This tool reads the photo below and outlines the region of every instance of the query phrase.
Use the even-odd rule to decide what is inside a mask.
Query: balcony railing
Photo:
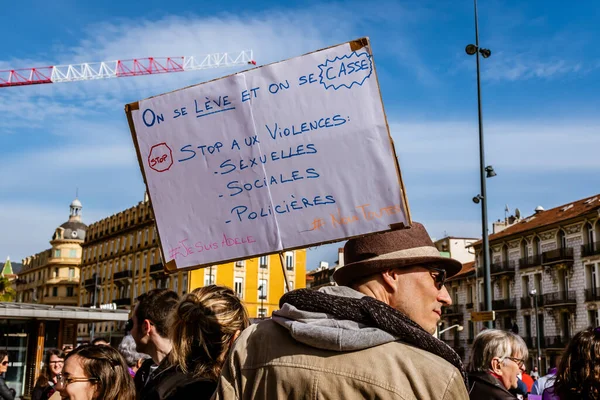
[[[564,349],[568,344],[570,340],[570,337],[566,336],[551,336],[546,338],[547,346],[547,348]]]
[[[581,246],[581,253],[582,257],[586,257],[600,254],[600,242],[595,242],[584,245]]]
[[[568,247],[564,248],[562,247],[557,249],[548,251],[542,254],[542,265],[550,265],[558,263],[569,262],[573,262],[573,248]]]
[[[474,303],[472,302],[468,303],[464,306],[468,309],[473,309],[474,307]]]
[[[585,301],[600,301],[600,288],[596,287],[592,287],[594,288],[586,289],[585,292]]]
[[[510,298],[512,299],[507,299],[493,300],[492,303],[492,310],[497,311],[516,310],[516,302],[514,298]]]
[[[541,258],[538,254],[533,256],[529,256],[525,257],[519,259],[519,265],[520,269],[532,268],[533,267],[541,266]]]
[[[150,266],[150,275],[156,274],[157,273],[164,272],[164,268],[162,263],[158,263]]]
[[[492,275],[509,274],[514,274],[515,272],[515,265],[514,261],[512,261],[506,260],[508,261],[497,262],[499,263],[494,263],[490,265],[490,274]]]
[[[558,291],[560,292],[547,293],[543,294],[544,304],[545,306],[560,305],[576,305],[576,292],[572,291]]]
[[[521,309],[527,309],[532,308],[534,304],[533,301],[532,297],[528,296],[524,296],[526,297],[521,297]]]
[[[125,298],[115,299],[113,302],[117,307],[122,306],[130,306],[131,304],[131,297],[127,297]]]
[[[132,278],[132,271],[130,270],[124,270],[126,271],[117,272],[113,274],[113,280],[115,281],[124,279],[128,279]]]
[[[443,315],[461,315],[463,314],[464,306],[459,304],[452,304],[454,305],[447,306],[443,308]]]
[[[94,287],[95,283],[96,283],[96,279],[94,278],[90,278],[92,279],[86,279],[84,282],[84,287],[88,288],[90,287]]]

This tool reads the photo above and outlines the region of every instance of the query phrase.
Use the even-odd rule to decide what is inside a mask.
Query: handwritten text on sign
[[[132,112],[135,134],[163,248],[167,261],[175,260],[178,268],[205,265],[300,247],[388,229],[391,224],[407,223],[408,211],[405,205],[395,157],[387,128],[372,58],[368,46],[352,52],[349,43],[141,101],[138,110]]]

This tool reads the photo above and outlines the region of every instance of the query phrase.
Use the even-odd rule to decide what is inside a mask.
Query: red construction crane
[[[90,80],[135,76],[196,70],[247,65],[257,65],[253,58],[252,50],[247,50],[239,53],[215,53],[202,56],[178,57],[153,57],[137,59],[64,65],[22,69],[0,70],[0,87],[5,87]]]

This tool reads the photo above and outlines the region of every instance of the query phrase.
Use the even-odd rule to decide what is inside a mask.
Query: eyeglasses
[[[64,363],[64,361],[62,360],[60,361],[50,361],[49,364],[63,365]]]
[[[69,384],[77,382],[95,382],[99,380],[98,378],[75,377],[65,377],[64,375],[60,374],[61,375],[57,375],[56,380],[57,378],[57,384],[63,386],[61,387],[66,388]]]
[[[7,366],[9,363],[9,361],[4,361],[1,363],[3,366]]]
[[[523,367],[525,361],[526,360],[517,358],[511,357],[506,357],[506,359],[508,359],[514,362],[518,365],[519,368]]]
[[[422,266],[425,268],[431,271],[431,274],[434,279],[434,281],[435,285],[438,290],[442,290],[443,285],[444,286],[446,278],[446,270],[436,268],[428,266]]]

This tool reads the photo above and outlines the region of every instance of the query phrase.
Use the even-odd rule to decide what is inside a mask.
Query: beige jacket
[[[216,394],[217,399],[389,399],[413,399],[424,400],[433,399],[460,400],[469,398],[465,385],[458,370],[445,360],[431,353],[398,341],[380,340],[388,334],[375,328],[343,325],[352,321],[321,320],[315,312],[307,317],[288,325],[281,322],[282,318],[262,322],[245,330],[236,342],[224,366]],[[372,347],[359,349],[356,338],[362,336],[361,341]],[[304,312],[293,309],[289,321]],[[364,340],[366,336],[385,343],[373,346],[373,340]],[[350,347],[356,350],[346,350]]]

